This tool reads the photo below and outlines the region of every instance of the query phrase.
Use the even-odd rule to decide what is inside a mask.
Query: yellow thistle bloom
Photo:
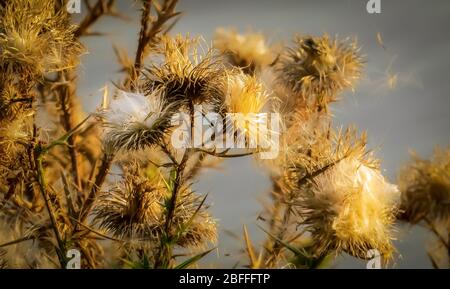
[[[300,204],[305,221],[316,243],[317,249],[319,254],[335,250],[338,252],[342,250],[354,256],[361,258],[367,258],[367,254],[370,249],[376,249],[387,259],[391,258],[393,253],[391,227],[395,219],[396,206],[399,196],[399,192],[396,186],[388,183],[377,169],[367,166],[354,158],[348,158],[337,163],[334,167],[314,178],[311,192],[305,193]]]
[[[268,95],[264,90],[262,85],[255,77],[249,76],[241,72],[242,73],[232,74],[227,78],[228,82],[226,86],[226,96],[225,101],[229,108],[229,112],[246,114],[251,113],[257,113],[261,112],[268,101],[269,100]]]
[[[266,119],[267,115],[263,113],[265,107],[269,100],[269,95],[264,89],[262,84],[254,77],[240,71],[236,73],[232,73],[228,76],[227,81],[223,86],[223,90],[225,95],[225,99],[226,111],[230,113],[231,123],[227,123],[227,130],[232,124],[238,132],[245,134],[248,143],[259,144],[267,148],[270,143],[270,138],[269,131],[265,130],[261,130],[261,126],[267,127]]]

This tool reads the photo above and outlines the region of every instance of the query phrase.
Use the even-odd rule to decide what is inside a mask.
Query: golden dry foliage
[[[55,1],[51,0],[42,0],[20,1],[12,0],[1,10],[0,27],[1,25],[0,42],[1,50],[0,57],[0,61],[5,70],[22,74],[39,75],[50,72],[59,71],[72,67],[76,64],[77,58],[71,57],[79,55],[83,50],[82,46],[76,39],[74,33],[77,26],[71,23],[70,15],[63,9],[58,9]]]

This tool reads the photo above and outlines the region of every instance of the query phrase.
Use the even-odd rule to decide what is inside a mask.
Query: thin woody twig
[[[102,16],[108,14],[112,15],[112,8],[116,0],[98,0],[96,4],[92,7],[90,6],[89,1],[85,1],[87,5],[89,12],[85,18],[81,22],[78,27],[78,28],[75,32],[75,37],[80,37],[89,33],[89,28]]]
[[[139,36],[139,40],[134,63],[134,68],[130,76],[130,84],[133,89],[135,89],[135,82],[139,77],[143,64],[144,59],[147,55],[149,50],[148,49],[154,42],[157,36],[160,32],[167,33],[171,26],[163,31],[164,25],[171,19],[179,15],[180,12],[174,12],[178,0],[165,0],[160,8],[155,1],[149,0],[144,0],[143,5],[141,19],[141,28]],[[152,6],[155,10],[157,15],[155,20],[152,20],[151,13]]]

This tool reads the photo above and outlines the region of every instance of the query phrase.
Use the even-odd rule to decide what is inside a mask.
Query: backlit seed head
[[[301,102],[305,102],[310,105],[323,105],[335,100],[340,91],[347,88],[352,88],[360,77],[362,66],[362,62],[361,58],[358,54],[359,50],[355,42],[344,41],[339,43],[337,39],[331,39],[326,35],[321,37],[305,36],[296,38],[294,47],[290,48],[281,56],[279,61],[276,66],[279,82],[289,88],[294,97],[299,97]]]
[[[304,194],[299,202],[300,210],[316,244],[318,254],[334,251],[338,252],[344,251],[354,256],[365,259],[369,249],[376,249],[387,259],[392,257],[393,249],[391,241],[393,237],[391,227],[395,220],[395,216],[399,194],[397,187],[387,182],[378,170],[361,163],[358,159],[348,158],[339,162],[332,168],[312,179],[312,189]]]
[[[111,151],[128,150],[138,150],[143,148],[152,146],[160,142],[171,125],[171,117],[177,111],[177,107],[174,103],[168,104],[166,100],[162,95],[160,91],[155,91],[151,94],[147,96],[140,93],[135,93],[119,91],[117,97],[111,101],[110,106],[100,114],[104,118],[105,124],[104,142],[107,149]]]
[[[229,74],[226,80],[222,85],[222,89],[225,96],[225,102],[226,112],[230,113],[232,123],[226,123],[227,127],[233,125],[238,132],[245,134],[248,142],[254,142],[266,146],[270,143],[270,131],[261,131],[260,126],[267,128],[268,124],[266,117],[263,113],[266,106],[270,98],[263,86],[256,77],[248,75],[239,70]]]
[[[108,191],[101,194],[94,210],[95,219],[101,228],[106,230],[111,233],[116,237],[123,239],[133,239],[138,240],[145,239],[158,240],[161,230],[160,224],[161,224],[163,208],[161,203],[164,193],[145,179],[130,174],[126,174],[123,180]]]

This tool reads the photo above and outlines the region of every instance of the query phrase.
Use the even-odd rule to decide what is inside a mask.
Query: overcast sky
[[[218,26],[234,27],[243,32],[250,30],[264,32],[271,42],[284,41],[288,43],[296,33],[309,34],[327,33],[341,37],[356,37],[366,58],[365,77],[354,93],[344,93],[344,100],[333,107],[336,124],[355,124],[362,130],[367,130],[371,147],[376,148],[385,174],[391,181],[395,181],[398,170],[408,158],[408,150],[412,149],[425,156],[429,156],[436,145],[446,146],[450,144],[450,99],[448,94],[450,85],[450,39],[449,35],[450,19],[450,1],[396,0],[381,0],[381,14],[368,14],[366,10],[366,0],[316,1],[231,0],[227,1],[200,0],[180,1],[179,9],[185,13],[173,31],[203,36],[208,42]],[[255,226],[255,218],[261,208],[257,201],[271,186],[265,174],[259,171],[249,158],[224,162],[222,171],[208,171],[196,186],[199,192],[208,193],[213,215],[219,219],[221,231],[228,230],[241,234],[242,225],[246,224],[257,241],[262,235]],[[100,101],[99,89],[120,77],[111,44],[115,43],[129,51],[133,55],[136,45],[139,15],[135,11],[132,0],[120,0],[120,9],[133,20],[128,22],[112,19],[104,19],[95,26],[96,30],[109,33],[108,37],[84,39],[90,53],[83,57],[79,80],[80,86],[79,93],[87,110],[92,111]],[[394,266],[398,268],[430,268],[424,248],[427,239],[422,230],[402,227],[398,233],[400,241],[395,243],[402,257]],[[222,258],[209,257],[211,263],[222,262],[222,266],[232,266],[237,247],[236,240],[221,232],[219,250]],[[342,257],[337,260],[337,268],[363,268],[365,264],[350,257]],[[398,74],[398,85],[393,89],[388,88],[387,80],[389,75]],[[379,31],[387,48],[383,49],[377,42],[376,36]],[[232,256],[224,257],[229,252]]]

